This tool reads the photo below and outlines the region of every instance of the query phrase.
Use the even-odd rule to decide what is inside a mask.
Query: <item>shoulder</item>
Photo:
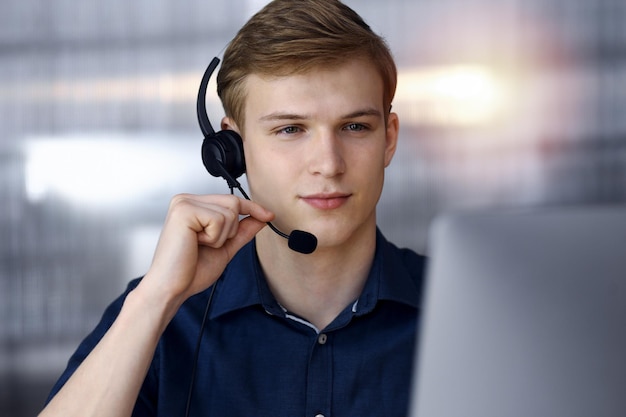
[[[427,263],[427,257],[409,248],[401,248],[389,241],[379,232],[378,242],[377,243],[381,248],[382,255],[386,266],[408,273],[414,280],[419,281],[423,279],[424,274]]]
[[[374,268],[380,270],[380,297],[405,303],[414,307],[419,307],[421,302],[423,289],[425,281],[425,274],[427,261],[426,257],[409,248],[400,248],[394,244],[386,240],[383,235],[379,231],[377,242],[377,254],[374,263]]]
[[[393,245],[397,258],[398,262],[406,269],[415,273],[417,273],[421,276],[426,266],[427,262],[426,256],[419,254],[413,250],[408,248],[399,248]]]

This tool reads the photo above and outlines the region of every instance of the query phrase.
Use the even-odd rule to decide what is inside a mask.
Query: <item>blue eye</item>
[[[286,126],[286,127],[279,129],[278,132],[280,134],[285,134],[289,135],[293,134],[298,133],[300,132],[300,128],[296,126]]]
[[[347,125],[346,125],[345,129],[347,130],[356,132],[361,131],[367,129],[365,125],[358,123],[351,123]]]

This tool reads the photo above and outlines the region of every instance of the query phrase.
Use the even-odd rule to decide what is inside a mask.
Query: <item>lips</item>
[[[351,195],[352,194],[338,193],[322,193],[318,194],[313,194],[300,197],[304,202],[317,209],[326,210],[330,210],[335,209],[340,207],[347,202]]]

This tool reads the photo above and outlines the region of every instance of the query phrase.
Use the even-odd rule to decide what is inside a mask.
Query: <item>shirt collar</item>
[[[255,240],[254,239],[241,248],[228,265],[221,277],[215,285],[217,285],[215,297],[211,310],[210,317],[214,318],[235,310],[262,304],[264,300],[268,303],[276,303],[270,292],[260,266],[256,252]],[[265,292],[262,296],[261,292]]]
[[[351,308],[356,315],[362,315],[372,311],[378,300],[386,300],[402,303],[415,308],[419,308],[421,296],[421,283],[415,277],[421,277],[423,264],[409,255],[413,253],[404,249],[399,249],[387,241],[377,228],[375,257],[363,291],[357,302]],[[216,293],[210,315],[212,319],[232,311],[260,304],[269,314],[283,315],[284,311],[272,295],[259,263],[254,238],[240,250],[231,261],[217,283]]]
[[[419,308],[421,297],[421,281],[423,266],[422,262],[423,258],[406,249],[399,249],[394,245],[386,240],[382,233],[377,229],[375,257],[365,286],[359,299],[353,310],[358,316],[372,311],[377,302],[381,300],[386,300],[405,304],[414,308]]]

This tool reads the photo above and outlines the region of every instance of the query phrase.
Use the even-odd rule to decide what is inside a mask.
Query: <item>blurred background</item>
[[[75,346],[95,324],[107,304],[122,291],[129,280],[146,272],[171,195],[182,192],[203,193],[228,192],[225,182],[208,176],[200,161],[201,136],[194,111],[197,88],[204,69],[213,56],[220,53],[237,29],[267,1],[243,0],[93,0],[3,0],[0,21],[0,415],[14,417],[35,415]],[[427,229],[434,216],[446,210],[625,203],[626,196],[626,2],[614,0],[350,0],[350,4],[390,43],[399,67],[399,85],[394,107],[402,122],[399,150],[387,173],[386,186],[379,208],[379,224],[385,234],[396,243],[427,253]],[[223,114],[214,92],[206,98],[211,120],[218,121]]]

